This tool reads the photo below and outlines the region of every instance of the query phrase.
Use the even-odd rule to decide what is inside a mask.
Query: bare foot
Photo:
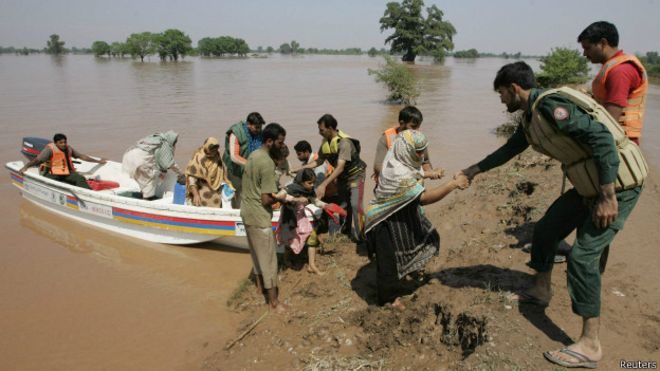
[[[279,302],[274,305],[276,306],[271,305],[271,309],[278,314],[282,314],[287,312],[289,308],[284,304],[280,302]]]
[[[552,297],[552,292],[541,288],[534,286],[529,289],[525,291],[518,293],[511,293],[505,296],[510,301],[517,302],[523,304],[529,304],[543,306],[548,306],[550,301]]]
[[[402,303],[400,298],[396,298],[393,302],[388,305],[391,306],[391,307],[400,311],[402,311],[406,310],[406,308],[404,304]]]
[[[322,276],[326,273],[321,271],[316,267],[314,266],[308,266],[307,271],[308,273],[312,273],[316,274],[320,276]]]

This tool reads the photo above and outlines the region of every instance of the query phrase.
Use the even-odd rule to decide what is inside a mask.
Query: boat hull
[[[232,236],[246,236],[239,210],[226,210],[173,204],[165,202],[153,202],[129,198],[120,196],[111,191],[94,191],[83,189],[49,179],[36,174],[36,169],[24,175],[18,174],[23,162],[18,161],[5,165],[9,171],[12,183],[19,189],[23,197],[35,204],[67,218],[115,233],[157,243],[174,244],[195,244],[214,240],[218,238]],[[121,164],[113,163],[111,166],[120,168]],[[275,221],[272,228],[276,227]]]

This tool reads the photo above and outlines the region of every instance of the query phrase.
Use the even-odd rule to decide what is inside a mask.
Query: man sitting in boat
[[[91,189],[83,176],[77,173],[73,164],[72,158],[77,158],[84,161],[105,164],[106,159],[95,159],[84,154],[79,153],[67,144],[67,137],[63,134],[59,133],[54,135],[53,139],[53,143],[49,143],[39,155],[30,161],[18,171],[22,176],[26,170],[33,166],[42,164],[44,165],[40,173],[45,177],[86,189]]]
[[[185,169],[187,187],[186,198],[188,202],[195,206],[214,207],[218,208],[221,207],[221,192],[224,187],[232,187],[231,183],[227,178],[227,172],[219,151],[219,141],[214,137],[208,137],[204,143],[195,153]]]
[[[168,170],[172,170],[180,176],[183,174],[174,160],[174,153],[178,135],[175,131],[169,131],[165,133],[155,133],[140,140],[123,155],[122,165],[123,171],[129,174],[138,184],[142,194],[142,198],[148,200],[153,200],[157,198],[156,191],[159,183],[164,177]]]

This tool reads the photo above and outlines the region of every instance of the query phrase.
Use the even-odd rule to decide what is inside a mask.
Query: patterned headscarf
[[[382,170],[379,176],[379,183],[375,194],[376,198],[387,198],[404,192],[405,190],[418,184],[423,177],[421,169],[424,158],[417,154],[422,152],[427,148],[428,144],[427,138],[422,132],[414,130],[403,130],[395,139],[392,147],[388,152],[384,160]]]
[[[224,176],[221,157],[219,151],[219,141],[214,137],[208,137],[204,143],[195,153],[185,169],[185,175],[193,177],[206,181],[210,188],[216,191],[219,189],[223,182]]]
[[[163,171],[170,169],[175,164],[174,159],[174,147],[178,138],[178,134],[171,130],[165,133],[157,133],[144,138],[137,143],[137,147],[147,152],[155,154],[153,155],[159,168]]]
[[[374,193],[374,198],[370,203],[367,209],[366,216],[365,233],[386,218],[402,208],[415,199],[424,191],[423,178],[421,167],[424,159],[422,153],[428,146],[427,138],[422,132],[414,130],[404,130],[395,139],[392,147],[388,152],[384,160],[382,170],[379,176],[379,183]]]

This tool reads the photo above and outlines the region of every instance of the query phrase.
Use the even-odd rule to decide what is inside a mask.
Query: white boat
[[[88,179],[98,179],[116,182],[119,186],[115,188],[97,191],[84,189],[41,176],[36,167],[30,168],[22,176],[19,172],[24,165],[23,160],[5,163],[12,182],[27,200],[63,216],[116,233],[153,242],[171,244],[195,244],[209,241],[225,236],[245,236],[245,229],[238,209],[223,209],[173,204],[175,176],[171,174],[165,179],[157,195],[163,195],[158,200],[150,201],[130,197],[139,191],[138,184],[122,171],[121,163],[109,161],[103,165],[95,163],[76,160],[76,171]],[[273,230],[277,225],[279,212],[275,210],[272,221]]]

